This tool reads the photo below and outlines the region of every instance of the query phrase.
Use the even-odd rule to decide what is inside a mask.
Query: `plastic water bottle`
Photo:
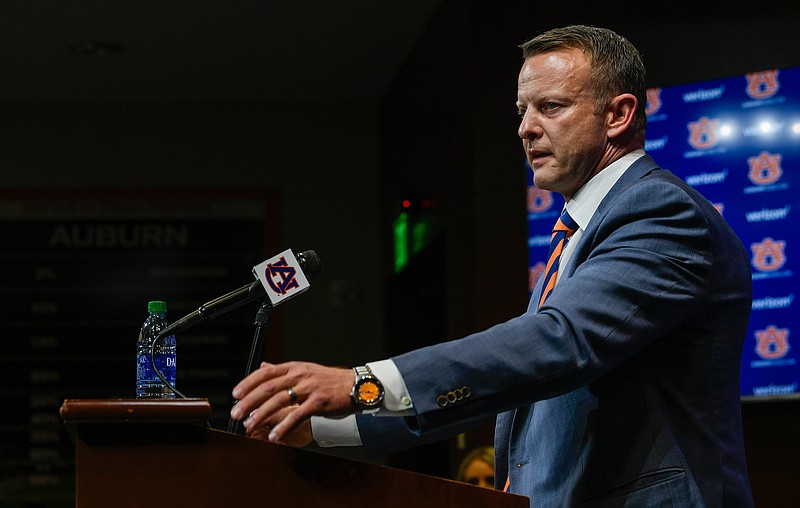
[[[168,326],[168,322],[166,318],[166,303],[162,301],[149,301],[148,306],[149,314],[142,326],[137,343],[137,368],[136,399],[157,398],[175,398],[175,394],[158,376],[154,370],[151,360],[151,345],[162,329]],[[162,339],[156,344],[155,357],[155,365],[174,388],[176,380],[176,340],[174,334]]]

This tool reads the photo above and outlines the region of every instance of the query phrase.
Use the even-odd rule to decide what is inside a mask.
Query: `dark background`
[[[326,272],[309,293],[279,309],[284,357],[349,366],[478,330],[522,312],[528,302],[524,159],[516,133],[516,77],[522,59],[517,45],[548,28],[576,23],[606,26],[629,38],[641,51],[654,87],[800,64],[799,6],[798,2],[704,2],[392,1],[370,2],[191,0],[177,1],[13,0],[0,7],[0,184],[5,191],[156,189],[204,190],[270,188],[279,196],[277,249],[317,250]],[[392,223],[406,198],[431,200],[438,234],[403,275],[392,274]],[[446,444],[430,452],[437,459],[398,457],[396,464],[447,476],[454,456]],[[12,290],[0,288],[7,300],[16,297]],[[477,433],[474,443],[486,441],[486,433]]]

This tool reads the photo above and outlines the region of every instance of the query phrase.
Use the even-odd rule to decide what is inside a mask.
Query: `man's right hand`
[[[305,420],[295,429],[291,432],[285,435],[279,443],[290,447],[301,448],[307,446],[313,442],[312,428],[310,420]],[[267,441],[272,428],[282,421],[290,413],[297,409],[297,406],[290,406],[277,413],[268,421],[264,422],[256,428],[246,430],[246,436],[252,438]]]

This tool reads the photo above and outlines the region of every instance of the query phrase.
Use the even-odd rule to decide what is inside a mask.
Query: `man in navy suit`
[[[557,274],[537,285],[527,313],[477,334],[359,367],[355,372],[306,363],[266,364],[237,385],[232,395],[240,401],[231,412],[252,434],[267,433],[270,440],[295,445],[309,443],[312,414],[314,439],[324,445],[361,444],[379,453],[452,434],[497,415],[495,440],[497,486],[530,497],[532,506],[740,507],[752,505],[744,454],[739,397],[740,357],[751,305],[750,267],[744,247],[715,208],[695,191],[643,153],[645,123],[645,71],[637,51],[627,40],[608,30],[580,25],[548,31],[523,45],[524,61],[518,80],[519,133],[537,187],[563,194],[574,232],[562,250]],[[327,420],[356,412],[378,414]],[[339,430],[348,426],[350,438]]]

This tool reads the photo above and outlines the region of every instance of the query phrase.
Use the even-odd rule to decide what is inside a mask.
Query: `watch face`
[[[376,382],[367,380],[363,382],[358,386],[357,397],[362,403],[369,404],[375,403],[379,399],[381,392],[380,388]]]

